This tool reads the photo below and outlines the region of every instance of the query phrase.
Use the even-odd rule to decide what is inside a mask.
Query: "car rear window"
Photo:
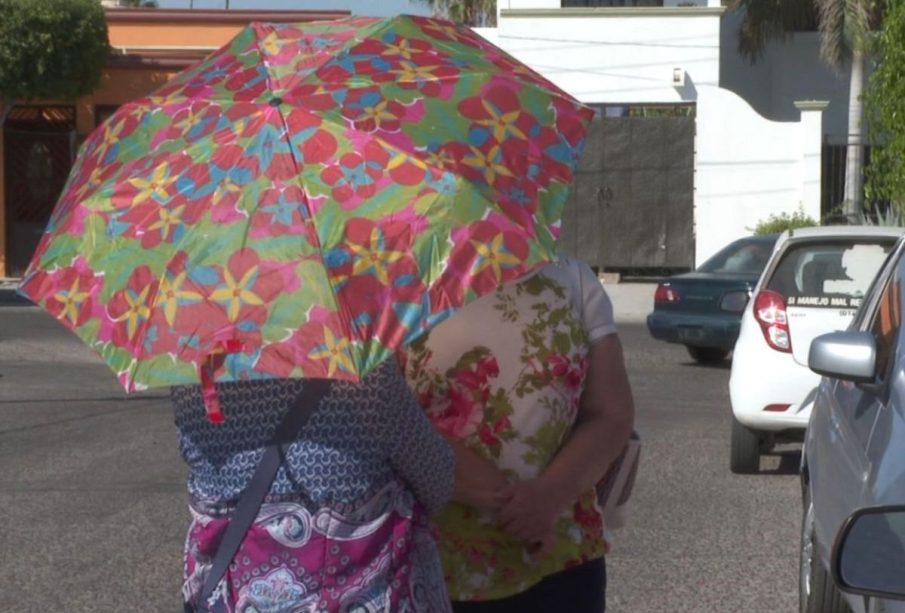
[[[788,306],[803,306],[837,308],[858,308],[870,285],[895,243],[895,239],[836,239],[829,241],[809,241],[791,245],[782,254],[765,287],[784,296]]]
[[[735,273],[760,274],[770,257],[776,238],[743,239],[729,244],[706,261],[698,268],[696,272],[719,273]]]

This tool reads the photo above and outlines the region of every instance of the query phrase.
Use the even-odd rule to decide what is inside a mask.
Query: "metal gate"
[[[657,107],[662,112],[650,113],[641,105],[630,107],[601,107],[590,128],[569,201],[565,208],[560,248],[563,252],[583,260],[601,271],[617,271],[626,274],[657,274],[694,268],[693,192],[695,119],[692,106]]]
[[[17,106],[10,113],[4,128],[6,249],[7,275],[20,276],[25,270],[44,230],[71,168],[76,146],[75,111],[74,107],[27,107]]]

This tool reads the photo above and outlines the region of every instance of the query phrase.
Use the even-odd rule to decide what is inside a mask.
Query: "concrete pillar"
[[[821,187],[823,128],[822,123],[824,110],[828,107],[829,101],[797,101],[793,104],[801,111],[801,150],[802,154],[801,169],[802,187],[801,206],[805,214],[816,220],[820,220],[821,214]]]

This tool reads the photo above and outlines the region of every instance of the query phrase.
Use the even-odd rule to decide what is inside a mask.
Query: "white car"
[[[870,285],[893,246],[905,229],[873,226],[827,226],[786,231],[780,237],[743,313],[739,337],[734,348],[729,388],[733,415],[731,436],[730,467],[734,473],[754,473],[758,471],[761,454],[768,452],[777,441],[801,441],[808,422],[819,376],[808,368],[808,354],[812,340],[821,334],[846,329]]]

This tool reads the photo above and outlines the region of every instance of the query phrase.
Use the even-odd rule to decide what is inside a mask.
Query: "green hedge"
[[[771,214],[766,220],[762,220],[757,223],[753,230],[754,235],[765,235],[769,234],[780,233],[786,230],[807,227],[819,226],[819,222],[808,216],[801,209],[793,214],[785,213],[777,214]]]
[[[99,85],[104,65],[109,55],[109,41],[105,14],[99,0],[0,0],[0,104],[36,98],[71,100],[91,92]]]

